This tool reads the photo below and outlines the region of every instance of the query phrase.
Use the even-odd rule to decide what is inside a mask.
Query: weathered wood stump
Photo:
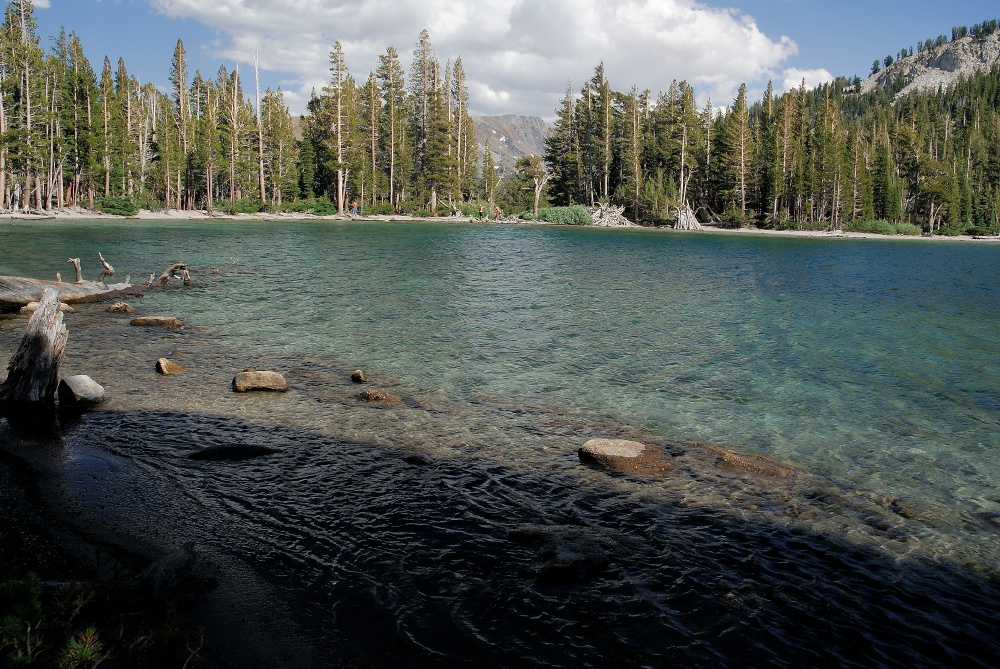
[[[45,290],[38,308],[29,320],[26,332],[18,349],[10,361],[7,378],[0,386],[0,401],[50,402],[54,400],[58,382],[58,373],[68,336],[55,290]]]

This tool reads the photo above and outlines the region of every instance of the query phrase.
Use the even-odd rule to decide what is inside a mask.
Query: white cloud
[[[761,88],[798,49],[790,37],[770,38],[748,17],[735,10],[712,8],[692,0],[428,0],[422,3],[394,0],[148,0],[153,9],[171,18],[193,19],[217,31],[224,39],[212,54],[228,61],[252,62],[253,51],[259,51],[261,68],[283,74],[286,99],[294,111],[302,111],[311,88],[321,88],[328,77],[328,55],[336,39],[342,43],[350,72],[361,82],[377,67],[378,57],[391,45],[399,52],[401,64],[407,72],[420,30],[427,28],[436,54],[443,63],[461,55],[475,114],[521,113],[551,117],[565,92],[568,80],[578,90],[602,61],[613,88],[626,91],[634,84],[655,93],[667,89],[673,79],[689,81],[701,98],[709,97],[723,104],[732,99],[741,81]],[[825,71],[800,72],[811,77]]]
[[[799,87],[803,80],[807,89],[811,89],[826,83],[832,82],[835,78],[830,72],[823,68],[805,70],[793,67],[785,70],[783,74],[783,86],[782,90],[787,91]]]
[[[35,0],[32,6],[36,9],[48,9],[52,6],[50,0]]]

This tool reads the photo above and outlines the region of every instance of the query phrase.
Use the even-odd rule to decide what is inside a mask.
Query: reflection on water
[[[858,665],[873,666],[996,665],[1000,503],[996,495],[997,374],[994,290],[956,278],[941,280],[933,297],[907,287],[911,265],[939,275],[956,247],[894,247],[674,236],[651,233],[445,226],[275,226],[262,235],[251,226],[102,225],[55,231],[30,257],[84,255],[79,247],[118,248],[130,259],[112,263],[137,277],[183,259],[195,269],[195,286],[153,291],[134,303],[141,313],[179,315],[188,326],[175,331],[129,327],[127,319],[90,304],[65,317],[70,335],[63,374],[88,374],[108,389],[108,402],[82,414],[57,413],[55,434],[18,415],[0,416],[0,442],[46,454],[62,509],[110,532],[166,549],[195,539],[211,564],[244,564],[268,583],[285,610],[331,655],[381,666],[576,666]],[[581,465],[575,450],[590,437],[627,437],[656,446],[673,456],[678,468],[654,480],[612,475]],[[293,388],[288,394],[238,395],[229,390],[234,373],[246,367],[281,370]],[[789,476],[769,476],[725,465],[714,443],[791,462]],[[358,366],[401,401],[382,406],[359,402],[349,373]],[[0,318],[0,359],[10,358],[26,316]],[[16,257],[0,242],[0,273],[34,274]],[[169,357],[188,371],[166,378],[153,371],[156,358]],[[8,228],[0,236],[28,248],[31,236]],[[977,251],[971,259],[985,272],[996,261]]]

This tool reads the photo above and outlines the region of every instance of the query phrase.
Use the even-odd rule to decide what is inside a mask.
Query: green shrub
[[[311,206],[310,210],[313,215],[320,216],[329,216],[337,213],[337,208],[335,204],[326,197],[320,197],[311,201]]]
[[[391,203],[378,203],[374,205],[369,204],[362,207],[362,213],[366,215],[392,215],[396,213]]]
[[[137,214],[139,210],[139,205],[131,196],[117,196],[115,197],[104,197],[100,198],[96,201],[97,209],[104,213],[121,216],[133,216]]]
[[[850,232],[887,235],[897,235],[897,230],[896,225],[888,221],[882,220],[855,220],[847,224],[844,229]]]
[[[228,214],[254,214],[259,213],[265,210],[265,205],[260,200],[252,199],[244,199],[233,202],[226,202],[222,209]]]
[[[591,225],[593,220],[587,207],[580,205],[575,205],[566,207],[550,207],[540,208],[537,217],[531,217],[532,219],[551,223],[569,225]]]
[[[894,226],[898,235],[918,236],[922,234],[922,229],[916,225],[908,223],[899,223]]]
[[[411,214],[413,217],[424,218],[428,218],[434,216],[429,210],[425,209],[419,209],[412,212]]]

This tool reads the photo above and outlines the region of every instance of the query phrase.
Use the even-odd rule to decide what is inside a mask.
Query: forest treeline
[[[769,83],[761,101],[750,103],[744,85],[725,111],[708,104],[699,109],[692,86],[675,81],[654,99],[648,91],[616,92],[599,66],[579,92],[567,89],[548,143],[549,200],[557,204],[611,202],[626,206],[633,221],[668,222],[677,208],[687,206],[731,225],[809,229],[867,226],[880,230],[958,234],[1000,229],[1000,66],[966,77],[946,89],[914,92],[895,98],[908,82],[900,77],[889,86],[860,93],[860,80],[842,78],[808,91],[804,85],[777,96]],[[996,20],[953,31],[953,39],[995,40]],[[922,43],[921,50],[948,49],[947,40]]]
[[[579,92],[570,87],[559,105],[545,156],[529,156],[512,165],[494,164],[492,151],[479,152],[468,107],[469,96],[461,57],[441,65],[425,29],[419,34],[407,71],[398,52],[389,46],[364,81],[351,74],[340,42],[332,46],[328,84],[311,95],[306,114],[294,120],[280,90],[259,91],[256,66],[220,70],[212,77],[189,71],[184,44],[178,39],[170,66],[170,91],[163,92],[129,74],[124,60],[104,59],[99,72],[88,62],[78,37],[65,29],[42,50],[30,0],[10,0],[0,33],[0,207],[7,210],[43,210],[79,206],[127,214],[141,208],[209,209],[231,212],[312,211],[318,214],[345,213],[355,205],[368,212],[452,213],[495,202],[508,212],[537,210],[539,206],[617,204],[641,224],[667,224],[684,206],[733,225],[838,229],[862,222],[950,234],[1000,228],[1000,68],[970,76],[945,90],[912,93],[895,100],[905,81],[862,94],[857,77],[806,90],[805,85],[779,95],[769,85],[761,101],[750,102],[744,85],[730,105],[698,107],[694,89],[685,82],[672,82],[666,92],[615,91],[600,64]],[[953,39],[991,39],[996,21],[953,32]],[[948,48],[942,38],[920,49]]]

